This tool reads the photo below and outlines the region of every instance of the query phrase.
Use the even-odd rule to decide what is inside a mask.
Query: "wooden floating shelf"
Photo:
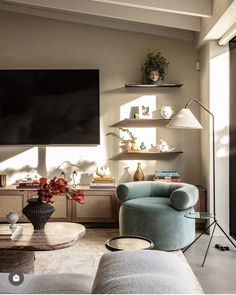
[[[126,82],[125,87],[142,88],[151,88],[168,87],[181,87],[185,84],[181,83],[171,83],[155,84],[131,84],[127,83]]]
[[[120,153],[115,155],[108,160],[157,160],[157,158],[162,157],[168,156],[168,157],[172,156],[176,156],[184,152],[181,151],[173,151],[169,152],[132,152]]]
[[[139,128],[156,127],[160,126],[161,127],[165,127],[171,120],[172,119],[157,118],[155,119],[125,119],[118,122],[110,126],[111,127],[130,127]]]

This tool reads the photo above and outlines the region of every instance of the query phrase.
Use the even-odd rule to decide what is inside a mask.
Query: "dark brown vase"
[[[144,181],[145,178],[143,172],[141,168],[141,163],[137,163],[138,165],[136,170],[133,176],[133,180],[136,181]]]
[[[22,211],[23,213],[32,224],[34,228],[34,230],[43,230],[45,225],[55,210],[55,209],[52,205],[48,203],[44,203],[40,201],[36,198],[34,198],[27,200],[28,204],[24,207]]]

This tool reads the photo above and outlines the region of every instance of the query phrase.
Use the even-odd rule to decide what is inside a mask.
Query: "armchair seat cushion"
[[[132,208],[133,211],[134,207],[136,211],[143,211],[143,205],[145,201],[145,209],[150,213],[155,213],[153,214],[161,213],[161,212],[169,209],[172,210],[172,208],[170,204],[170,199],[166,198],[160,198],[162,197],[157,198],[149,197],[151,198],[145,197],[147,198],[143,198],[133,199],[128,201],[124,203],[124,205],[128,210],[128,208]]]

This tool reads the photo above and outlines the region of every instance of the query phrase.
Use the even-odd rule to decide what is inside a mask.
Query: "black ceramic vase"
[[[34,198],[27,200],[28,204],[24,207],[22,211],[23,213],[32,224],[34,228],[34,230],[43,230],[45,225],[55,210],[55,209],[52,205],[48,203],[44,203],[40,201],[36,198]]]

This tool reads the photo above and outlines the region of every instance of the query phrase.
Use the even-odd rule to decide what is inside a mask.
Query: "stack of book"
[[[175,182],[181,182],[181,180],[180,175],[178,171],[156,171],[156,173],[153,180],[156,181]]]
[[[90,189],[114,189],[116,188],[116,184],[115,180],[111,177],[96,177],[90,185]]]
[[[36,190],[40,188],[40,184],[38,182],[32,181],[20,181],[16,187],[18,189],[36,189]]]
[[[15,238],[21,234],[22,232],[22,226],[18,225],[11,227],[7,224],[2,224],[4,225],[0,225],[0,240],[11,240]]]

